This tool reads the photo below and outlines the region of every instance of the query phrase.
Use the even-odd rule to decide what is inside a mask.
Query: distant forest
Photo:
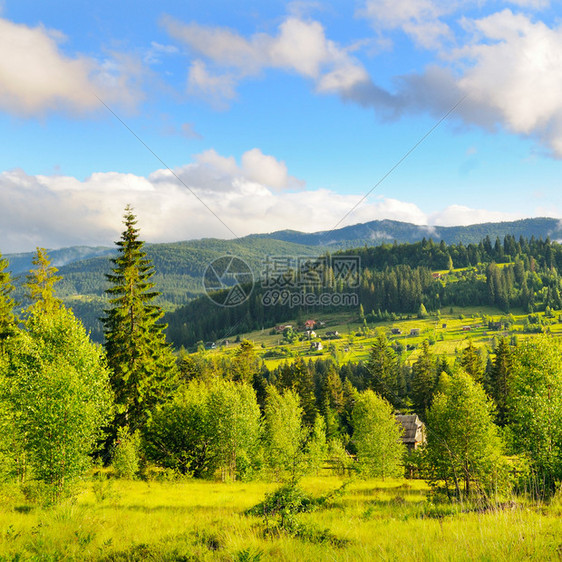
[[[428,311],[436,311],[444,307],[463,306],[494,305],[506,313],[516,307],[528,312],[562,308],[560,272],[562,269],[562,245],[550,240],[516,238],[509,235],[493,242],[488,236],[477,244],[455,244],[435,243],[430,239],[411,244],[386,244],[337,252],[331,256],[358,256],[361,261],[361,275],[359,287],[353,289],[368,321],[386,318],[391,314],[416,314],[422,303]],[[285,305],[265,306],[262,301],[266,289],[257,282],[249,299],[239,306],[228,308],[218,306],[206,297],[200,297],[166,315],[164,320],[169,324],[168,337],[175,346],[192,347],[200,341],[213,341],[252,330],[271,327],[281,322],[315,313],[342,311],[341,307],[292,307]],[[307,290],[326,293],[341,290],[336,284],[329,287],[317,287]]]

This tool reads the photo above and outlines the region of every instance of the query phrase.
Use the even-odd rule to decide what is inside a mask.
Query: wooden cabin
[[[399,414],[395,416],[397,421],[401,424],[404,429],[402,436],[402,441],[406,446],[409,453],[426,443],[425,429],[425,425],[416,414],[404,415]]]

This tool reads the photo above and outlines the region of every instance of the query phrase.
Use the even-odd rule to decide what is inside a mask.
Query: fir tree
[[[47,251],[43,248],[37,247],[35,256],[32,261],[36,268],[30,271],[25,284],[27,291],[27,296],[32,302],[28,309],[28,312],[50,314],[61,308],[62,301],[55,296],[54,285],[63,278],[56,275],[58,269],[51,264]]]
[[[13,310],[15,304],[11,296],[11,294],[14,288],[11,282],[10,272],[6,270],[8,266],[8,261],[2,258],[0,253],[0,344],[13,333],[16,327],[16,319]]]
[[[497,413],[497,423],[501,426],[505,425],[507,421],[508,412],[507,408],[510,391],[510,379],[512,372],[512,352],[506,338],[501,337],[495,350],[495,357],[493,361],[489,378],[486,386],[489,394],[493,399],[496,405]]]
[[[170,393],[176,381],[177,370],[174,356],[165,339],[166,324],[159,322],[164,312],[153,302],[160,293],[154,290],[154,284],[151,279],[155,273],[151,261],[143,250],[144,243],[138,239],[139,229],[135,228],[137,221],[130,206],[126,206],[124,220],[125,229],[116,245],[119,249],[118,256],[113,259],[113,273],[105,275],[112,285],[106,292],[109,296],[110,308],[106,310],[103,320],[108,364],[112,372],[112,386],[115,393],[117,412],[113,429],[128,426],[134,431],[143,425],[150,410]]]
[[[369,374],[369,387],[394,405],[398,404],[397,391],[398,365],[395,352],[390,345],[383,330],[379,329],[377,332],[377,336],[372,346],[367,366]]]
[[[422,417],[424,417],[431,404],[435,390],[436,380],[435,357],[430,353],[428,341],[424,340],[421,353],[412,367],[412,396],[414,405],[418,414]]]
[[[476,382],[481,382],[483,377],[484,367],[480,351],[476,348],[470,339],[468,345],[464,350],[463,348],[460,358],[460,366],[470,375],[471,375]]]

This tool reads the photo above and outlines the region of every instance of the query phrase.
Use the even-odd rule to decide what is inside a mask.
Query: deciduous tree
[[[27,321],[26,328],[9,347],[7,373],[4,390],[15,430],[31,465],[33,477],[46,485],[49,499],[57,501],[68,491],[72,484],[90,465],[92,453],[111,412],[112,400],[108,372],[101,349],[90,341],[83,327],[70,311],[63,307],[48,313],[36,310]]]
[[[453,492],[457,498],[466,498],[473,492],[490,493],[506,481],[505,463],[502,456],[502,445],[497,428],[493,422],[493,406],[480,385],[473,380],[471,376],[459,369],[440,385],[440,391],[436,396],[427,416],[427,461],[431,475],[430,482],[434,485],[439,485],[443,482],[448,493]]]
[[[371,390],[367,390],[359,394],[356,399],[352,414],[353,430],[352,440],[357,450],[357,456],[362,471],[365,475],[384,478],[403,474],[403,467],[402,462],[405,450],[400,437],[402,429],[396,421],[392,407],[388,402]]]

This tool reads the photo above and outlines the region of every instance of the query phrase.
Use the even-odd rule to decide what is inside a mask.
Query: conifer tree
[[[395,405],[399,402],[397,395],[398,364],[394,350],[392,349],[386,336],[383,330],[379,329],[377,332],[377,336],[372,346],[367,366],[369,374],[369,387],[387,400]]]
[[[422,344],[422,351],[418,358],[412,367],[412,396],[414,405],[418,414],[423,417],[427,411],[432,401],[436,383],[435,359],[429,349],[428,341],[424,340]]]
[[[112,260],[114,265],[112,273],[105,275],[112,285],[106,292],[109,296],[110,308],[106,310],[103,320],[108,364],[112,372],[112,386],[115,393],[117,412],[113,429],[128,426],[134,431],[143,425],[150,410],[170,393],[177,378],[177,367],[170,347],[165,338],[166,325],[160,322],[164,312],[153,302],[160,293],[154,290],[154,284],[151,280],[155,271],[143,248],[145,242],[139,241],[139,229],[135,228],[137,221],[131,207],[126,206],[124,220],[125,229],[116,245],[119,249],[118,256]]]
[[[476,382],[481,382],[483,377],[484,370],[484,366],[480,352],[473,344],[472,340],[469,340],[468,346],[464,349],[462,351],[460,358],[460,366],[470,375],[471,375]]]
[[[8,266],[8,261],[2,258],[0,253],[0,344],[15,331],[16,324],[16,320],[13,309],[15,304],[11,296],[11,294],[14,288],[11,282],[10,272],[6,270]]]
[[[62,301],[55,296],[54,285],[63,278],[55,274],[59,270],[51,264],[47,251],[43,248],[37,247],[36,253],[31,263],[37,267],[30,271],[25,284],[28,298],[32,300],[32,304],[28,307],[28,312],[52,314],[55,311],[61,308]]]
[[[509,396],[509,391],[510,379],[512,372],[512,352],[506,338],[501,337],[495,350],[495,356],[488,381],[486,386],[489,393],[496,405],[497,415],[497,423],[501,426],[506,425],[508,413],[507,408]]]

